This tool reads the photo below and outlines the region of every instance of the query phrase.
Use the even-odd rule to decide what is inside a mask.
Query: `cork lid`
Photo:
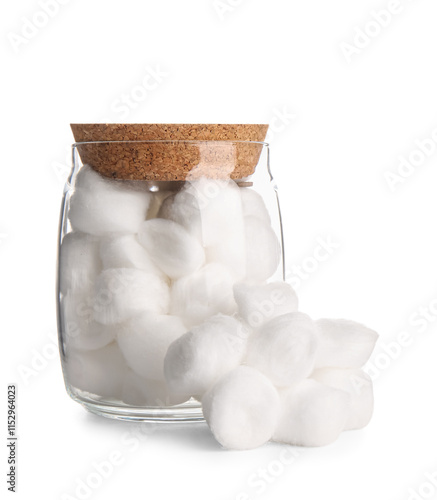
[[[71,124],[76,146],[83,163],[89,164],[101,174],[112,178],[138,180],[183,180],[201,177],[243,179],[253,174],[261,153],[268,126],[260,124]]]

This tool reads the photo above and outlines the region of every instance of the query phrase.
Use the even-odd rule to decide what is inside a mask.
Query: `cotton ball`
[[[374,402],[372,381],[368,374],[359,369],[347,369],[326,368],[315,371],[311,377],[319,382],[331,387],[345,391],[350,394],[351,399],[349,415],[345,425],[345,430],[361,429],[367,425],[372,417]]]
[[[94,321],[93,306],[93,301],[87,296],[83,294],[77,294],[69,293],[61,300],[62,337],[67,347],[79,350],[92,350],[101,348],[112,342],[115,338],[116,325],[103,325]]]
[[[206,254],[207,262],[213,262],[220,263],[226,266],[236,281],[240,280],[246,275],[246,241],[240,190],[233,180],[223,181],[201,179],[191,183],[190,187],[198,199],[201,210],[202,239]]]
[[[313,370],[317,346],[316,328],[314,323],[308,315],[298,312],[294,312],[277,317],[266,323],[249,338],[246,361],[247,364],[256,368],[266,375],[277,387],[285,387],[297,382],[309,376]]]
[[[101,264],[99,256],[99,239],[94,236],[78,232],[70,232],[63,237],[60,249],[59,268],[59,274],[60,290],[64,295],[68,292],[86,292],[91,290],[94,282],[101,269]]]
[[[247,330],[239,321],[232,317],[221,315],[216,315],[183,335],[169,346],[164,363],[164,372],[168,385],[173,392],[183,394],[189,394],[193,396],[200,396],[214,384],[220,377],[240,364],[244,356],[248,334]]]
[[[290,285],[284,282],[280,281],[268,284],[251,286],[243,283],[234,285],[234,297],[238,307],[239,315],[253,328],[259,328],[267,321],[279,316],[289,313],[296,312],[298,308],[298,299],[296,293]]]
[[[350,396],[347,392],[324,385],[312,379],[306,379],[280,392],[281,400],[281,414],[278,425],[273,435],[273,440],[291,445],[304,446],[322,446],[330,444],[336,440],[344,428],[349,414]]]
[[[216,440],[225,448],[239,450],[253,449],[266,443],[272,436],[277,424],[280,410],[280,400],[276,389],[268,379],[255,369],[245,366],[240,366],[223,377],[206,393],[202,399],[203,414]]]
[[[202,224],[200,208],[198,201],[194,195],[187,191],[186,187],[181,190],[181,191],[166,198],[162,205],[158,214],[158,217],[171,220],[181,225],[193,236],[200,242],[203,242],[202,231]]]
[[[377,333],[361,324],[353,321],[342,319],[318,319],[316,323],[319,340],[319,348],[316,357],[315,368],[333,367],[340,368],[360,368],[366,363],[372,352],[378,337]]]
[[[246,252],[247,280],[254,282],[261,282],[271,277],[277,269],[280,262],[281,254],[281,246],[277,237],[272,228],[266,223],[254,216],[248,216],[244,218],[246,243],[245,244]]]
[[[224,241],[236,238],[244,232],[241,197],[240,190],[234,181],[230,180],[221,180],[203,178],[190,182],[187,187],[187,191],[194,196],[200,209],[202,229],[202,235],[203,245],[206,247],[214,246]]]
[[[159,268],[154,263],[142,245],[140,245],[135,235],[123,235],[121,236],[108,236],[103,238],[100,245],[100,253],[104,269],[115,268],[136,268],[154,274],[158,275],[162,278],[166,277]]]
[[[117,334],[117,338],[118,344],[130,368],[142,377],[157,380],[164,380],[163,364],[165,355],[170,344],[186,332],[186,328],[179,317],[166,315],[160,315],[145,312],[132,318],[120,327]]]
[[[242,203],[243,215],[246,216],[253,216],[263,221],[270,226],[271,220],[268,211],[260,194],[255,191],[255,190],[248,187],[240,189]]]
[[[106,269],[97,278],[95,289],[95,298],[93,306],[95,320],[105,325],[122,322],[139,313],[147,311],[163,314],[168,313],[169,303],[169,287],[159,276],[137,269],[127,268]]]
[[[65,362],[66,381],[75,388],[106,398],[121,399],[121,395],[124,376],[127,368],[123,357],[116,343],[114,342],[100,349],[89,351],[77,351],[71,350],[67,352],[67,356]]]
[[[239,281],[245,277],[246,273],[246,255],[244,231],[226,236],[222,241],[213,246],[205,248],[206,258],[207,263],[218,263],[224,265],[231,274],[234,281]]]
[[[150,200],[150,193],[140,190],[131,183],[119,180],[111,180],[103,177],[88,166],[84,166],[77,176],[73,195],[71,196],[68,217],[73,229],[96,235],[102,235],[110,232],[129,233],[136,233],[145,219]]]
[[[124,403],[134,406],[161,407],[172,406],[184,403],[190,398],[182,395],[176,395],[170,392],[165,383],[166,382],[147,379],[141,377],[133,371],[128,369],[123,381],[122,394],[122,399]]]
[[[151,192],[151,201],[148,209],[146,218],[147,220],[152,219],[157,217],[162,205],[167,198],[171,196],[171,191],[164,191],[160,190],[155,192]]]
[[[190,326],[198,324],[205,320],[205,319],[218,313],[229,314],[233,314],[236,310],[236,304],[233,297],[233,288],[234,280],[227,268],[220,264],[212,263],[205,266],[197,272],[178,280],[173,283],[171,290],[171,313],[183,317],[186,324]]]
[[[141,226],[138,236],[140,244],[146,249],[154,262],[166,275],[173,279],[177,279],[198,270],[204,262],[205,258],[204,250],[198,241],[193,237],[179,224],[173,221],[164,219],[153,219],[144,222]]]

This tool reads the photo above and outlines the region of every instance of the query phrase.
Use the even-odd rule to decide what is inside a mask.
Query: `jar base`
[[[125,421],[136,421],[134,422],[149,421],[167,423],[196,422],[196,423],[205,421],[200,403],[195,400],[191,400],[179,405],[168,407],[139,407],[129,406],[121,402],[115,401],[111,402],[94,399],[87,393],[80,395],[76,389],[74,393],[69,391],[70,397],[92,413],[108,418]]]

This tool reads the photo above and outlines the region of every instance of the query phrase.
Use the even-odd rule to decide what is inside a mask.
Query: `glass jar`
[[[168,348],[185,333],[213,318],[223,320],[239,316],[233,292],[236,284],[256,285],[284,279],[283,249],[281,219],[276,187],[270,171],[268,144],[256,141],[92,141],[73,144],[73,171],[65,186],[60,218],[57,292],[59,344],[65,383],[68,394],[90,411],[109,417],[128,420],[195,421],[203,419],[199,394],[177,389],[177,381],[170,387],[165,365]],[[252,319],[256,322],[256,310]]]

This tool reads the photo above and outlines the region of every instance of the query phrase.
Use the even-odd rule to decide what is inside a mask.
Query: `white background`
[[[437,483],[433,486],[425,475],[437,473],[436,337],[437,299],[437,175],[435,145],[437,140],[436,1],[334,0],[295,1],[273,0],[159,0],[63,0],[48,19],[36,0],[1,2],[2,31],[0,232],[2,372],[2,423],[0,434],[6,442],[6,384],[18,383],[18,498],[80,498],[76,489],[80,482],[94,479],[93,488],[81,498],[186,498],[194,499],[297,498],[301,500],[333,498],[340,500],[437,498]],[[287,241],[287,265],[313,266],[298,288],[302,310],[316,318],[321,316],[344,317],[364,322],[382,334],[372,360],[376,399],[374,418],[366,430],[344,433],[337,442],[323,449],[301,449],[272,444],[247,452],[222,451],[204,425],[151,427],[116,422],[93,416],[67,397],[55,346],[55,256],[59,205],[69,166],[70,122],[270,122],[276,130],[270,137],[272,168],[280,189]],[[107,477],[99,483],[93,463],[108,460],[113,450],[122,456]],[[310,259],[321,238],[332,240],[336,247],[328,259],[316,264]],[[411,158],[417,165],[403,170],[390,190],[386,172],[397,173],[401,158]],[[137,88],[151,69],[164,74],[151,91]],[[121,94],[136,95],[135,107],[120,110]],[[6,445],[2,445],[2,490],[6,491]],[[430,151],[422,156],[415,141],[425,141]],[[390,8],[391,14],[374,15]]]

